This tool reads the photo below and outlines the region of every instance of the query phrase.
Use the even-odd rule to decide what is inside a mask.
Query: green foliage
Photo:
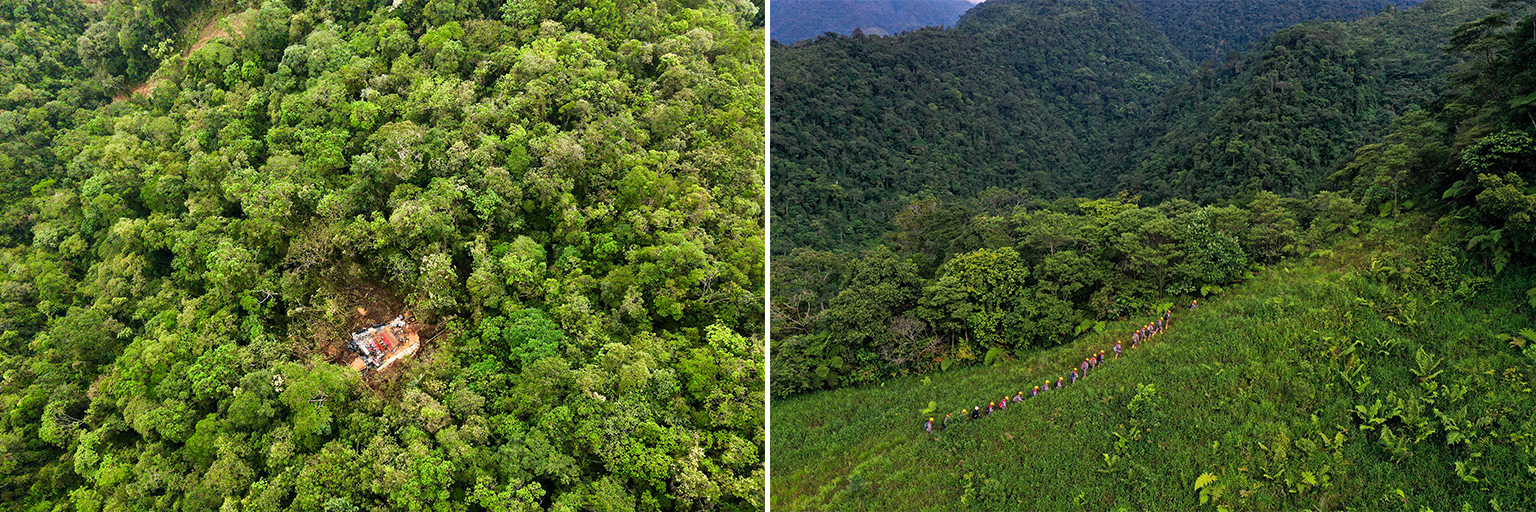
[[[763,29],[751,25],[751,3],[515,2],[511,9],[480,1],[48,2],[7,0],[0,3],[0,323],[0,502],[25,510],[528,510],[536,509],[687,510],[761,508],[763,478],[762,336],[762,211]],[[381,372],[357,373],[342,347],[348,331],[412,311],[424,346]]]
[[[1410,10],[1389,9],[1353,23],[1311,23],[1284,28],[1255,44],[1252,52],[1219,56],[1225,61],[1191,76],[1187,83],[1170,94],[1163,113],[1138,133],[1158,138],[1129,161],[1119,185],[1152,200],[1181,197],[1205,203],[1218,203],[1266,191],[1296,198],[1317,192],[1335,170],[1351,177],[1358,192],[1368,192],[1362,181],[1370,182],[1373,207],[1385,198],[1394,201],[1405,189],[1428,178],[1420,173],[1448,156],[1444,148],[1417,144],[1421,140],[1401,139],[1360,147],[1398,128],[1399,117],[1434,101],[1439,93],[1436,78],[1453,71],[1462,57],[1440,51],[1454,25],[1486,14],[1485,1],[1427,1]],[[1340,171],[1337,166],[1354,152],[1354,161]]]
[[[536,361],[557,354],[561,344],[566,337],[564,332],[540,310],[532,308],[515,311],[508,316],[488,317],[482,320],[480,328],[480,337],[488,353],[503,353],[513,368],[526,368]]]
[[[793,47],[774,46],[772,167],[774,252],[781,255],[796,247],[849,250],[862,248],[888,231],[889,220],[915,199],[975,198],[989,188],[1027,190],[1040,197],[1109,192],[1113,179],[1099,170],[1121,149],[1118,133],[1147,119],[1189,64],[1137,10],[1105,0],[1073,0],[1063,3],[1020,0],[983,3],[970,10],[952,29],[926,28],[888,37],[825,37]]]
[[[983,364],[989,366],[1002,362],[1006,357],[1007,351],[999,347],[993,347],[987,351]]]
[[[1241,510],[1304,508],[1325,499],[1338,507],[1454,509],[1461,503],[1497,501],[1507,510],[1532,506],[1526,414],[1536,362],[1502,343],[1488,345],[1490,335],[1527,329],[1533,319],[1521,298],[1534,279],[1527,268],[1506,272],[1507,281],[1468,299],[1448,298],[1431,287],[1374,281],[1359,275],[1366,260],[1421,245],[1423,234],[1407,232],[1376,249],[1342,248],[1324,259],[1280,262],[1191,312],[1176,311],[1174,327],[1149,345],[1112,361],[1075,385],[1027,400],[977,422],[957,422],[932,437],[913,427],[916,410],[891,416],[891,406],[933,399],[941,409],[987,402],[1028,383],[1058,376],[1060,369],[1115,340],[1114,334],[1143,324],[1135,319],[1020,361],[953,369],[924,386],[921,376],[893,378],[884,385],[839,389],[775,401],[773,502],[789,510],[840,508],[986,510],[1017,508],[1071,509],[1085,502],[1098,508]],[[1403,296],[1438,301],[1436,322],[1407,326],[1389,320],[1390,313],[1356,303],[1357,297],[1380,301]],[[1362,390],[1347,384],[1339,375],[1352,372],[1372,383]],[[850,467],[862,468],[862,484],[846,476]],[[1379,350],[1389,338],[1408,349]],[[1404,222],[1422,223],[1421,214],[1404,214]],[[846,421],[826,421],[830,410]]]
[[[947,205],[920,195],[898,201],[824,187],[839,215],[849,215],[845,199],[870,197],[904,209],[888,242],[916,268],[922,294],[913,310],[937,342],[935,363],[864,365],[889,374],[880,387],[848,388],[800,396],[793,374],[774,376],[791,385],[776,405],[774,502],[788,509],[995,509],[1084,507],[1099,495],[1098,508],[1280,509],[1341,508],[1469,509],[1477,502],[1508,510],[1534,507],[1529,416],[1536,343],[1514,332],[1530,329],[1530,115],[1536,17],[1523,10],[1487,17],[1480,2],[1439,1],[1411,11],[1389,11],[1352,25],[1306,25],[1282,31],[1249,56],[1230,59],[1222,71],[1195,77],[1147,132],[1160,138],[1124,185],[1143,196],[1247,204],[1247,209],[1208,207],[1173,199],[1153,208],[1121,208],[1107,200],[1022,201],[991,210],[979,200]],[[1125,317],[1171,298],[1164,293],[1223,290],[1156,342],[1067,389],[1031,399],[1010,412],[929,437],[913,429],[910,417],[881,413],[914,398],[980,404],[1040,379],[1143,323]],[[951,263],[997,260],[1007,247],[1029,271],[1013,288],[1062,300],[1078,312],[1058,324],[1078,327],[1079,338],[992,366],[949,367],[941,386],[917,386],[911,374],[974,359],[989,317],[985,291],[1011,274],[996,266]],[[813,317],[774,349],[775,360],[793,360],[806,341],[831,337]],[[1424,79],[1465,62],[1444,91]],[[1109,322],[1108,334],[1087,333],[1085,317]],[[989,280],[947,275],[956,269],[978,268]],[[827,177],[841,172],[829,158],[814,165]],[[1106,271],[1073,263],[1077,257],[1108,263]],[[840,266],[858,269],[864,256],[849,254]],[[790,276],[820,268],[796,264],[787,265]],[[1209,116],[1178,106],[1204,102]],[[836,411],[845,421],[826,422],[827,411]],[[1455,54],[1433,54],[1445,42]]]
[[[1294,221],[1292,210],[1276,201],[1262,205],[1263,211],[1206,207],[1176,201],[1145,209],[1121,197],[1113,200],[1073,201],[1073,213],[1019,209],[1004,217],[982,214],[959,220],[928,201],[912,205],[917,214],[903,219],[894,244],[855,255],[798,249],[774,264],[775,299],[774,393],[780,397],[831,387],[868,383],[880,377],[944,369],[974,360],[990,366],[1011,354],[1019,358],[1082,336],[1106,332],[1108,322],[1139,314],[1160,314],[1174,306],[1173,297],[1213,293],[1246,277],[1252,264],[1241,240],[1276,234],[1271,230],[1256,236],[1255,217],[1283,229],[1288,246],[1272,255],[1295,252],[1307,227]],[[975,232],[977,248],[964,241],[943,245],[930,243],[931,232]],[[1350,214],[1344,200],[1339,216]]]
[[[1444,76],[1465,58],[1440,51],[1455,25],[1489,13],[1481,0],[1437,0],[1399,11],[1384,1],[1234,2],[1137,2],[1137,10],[1094,0],[1055,2],[1021,0],[981,4],[948,30],[923,29],[888,37],[825,37],[792,46],[775,46],[773,167],[775,254],[801,247],[852,251],[877,241],[917,202],[929,199],[989,209],[1000,205],[980,199],[987,189],[1017,191],[1011,202],[1043,206],[1049,200],[1073,196],[1108,197],[1125,190],[1151,204],[1179,197],[1205,204],[1238,203],[1268,190],[1294,200],[1316,193],[1357,148],[1393,131],[1395,118],[1435,102]],[[1381,158],[1358,165],[1371,171],[1413,152],[1412,163],[1425,170],[1454,155],[1445,148],[1402,146],[1395,141],[1380,145]],[[1425,175],[1395,169],[1389,173],[1367,173],[1378,186],[1370,205],[1401,195]],[[1353,23],[1323,23],[1371,15]],[[939,237],[944,244],[964,239]],[[1238,55],[1252,41],[1253,51]]]
[[[1221,499],[1225,492],[1225,486],[1215,483],[1219,480],[1213,473],[1202,473],[1196,480],[1194,484],[1194,489],[1199,493],[1199,504],[1206,504],[1207,502]]]

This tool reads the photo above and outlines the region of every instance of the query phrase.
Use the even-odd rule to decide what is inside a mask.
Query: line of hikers
[[[1038,396],[1041,392],[1062,389],[1068,384],[1067,378],[1070,377],[1070,383],[1075,384],[1091,370],[1095,370],[1106,362],[1105,350],[1101,350],[1084,359],[1077,368],[1071,369],[1069,376],[1057,377],[1054,388],[1048,378],[1045,382],[1043,390],[1038,385],[1026,395],[1022,390],[1011,398],[1005,395],[999,402],[992,402],[984,409],[978,405],[968,412],[969,419],[973,421],[1007,409],[1009,403],[1021,403],[1027,398]],[[1134,349],[1154,336],[1161,333],[1172,325],[1171,308],[1155,321],[1131,333],[1131,348]],[[1110,350],[1114,353],[1113,358],[1118,359],[1122,353],[1122,342],[1117,340]],[[952,419],[952,413],[946,415],[939,425],[940,431],[946,431]],[[935,418],[930,417],[924,426],[925,432],[932,434],[935,424]],[[1198,307],[1198,300],[1190,302],[1190,312]]]

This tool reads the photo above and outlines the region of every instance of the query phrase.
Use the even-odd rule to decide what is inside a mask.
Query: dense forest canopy
[[[1108,0],[994,0],[978,5],[953,30],[924,29],[890,37],[825,37],[801,47],[773,47],[771,181],[774,187],[774,250],[777,255],[797,246],[850,248],[878,238],[889,229],[898,205],[926,194],[948,201],[972,196],[990,186],[1025,187],[1044,198],[1109,187],[1112,181],[1090,157],[1116,143],[1110,126],[1147,116],[1184,75],[1187,66],[1163,35],[1130,5]]]
[[[1148,145],[1120,168],[1120,188],[1143,192],[1148,199],[1185,198],[1208,205],[1266,190],[1293,197],[1304,197],[1327,185],[1325,180],[1360,146],[1380,141],[1400,115],[1432,105],[1444,89],[1445,79],[1466,55],[1442,51],[1456,25],[1490,14],[1483,1],[1433,1],[1414,9],[1387,12],[1352,23],[1305,24],[1278,31],[1245,56],[1231,58],[1214,69],[1204,69],[1168,96],[1159,113],[1129,136]]]
[[[1189,59],[1196,62],[1219,61],[1230,53],[1247,50],[1249,43],[1265,38],[1276,30],[1309,21],[1352,21],[1375,14],[1389,7],[1404,9],[1418,4],[1423,0],[1254,0],[1232,1],[1192,0],[1136,0],[1136,4],[1154,24],[1160,27],[1174,45]]]
[[[0,207],[0,474],[0,500],[28,510],[749,510],[761,508],[763,483],[762,253],[763,39],[759,1],[480,1],[472,0],[196,2],[3,0],[0,4],[0,119],[4,205]],[[417,355],[385,372],[360,375],[344,365],[343,341],[366,309],[388,317],[409,309],[433,335]]]
[[[883,38],[825,37],[807,45],[774,49],[772,178],[778,198],[774,205],[775,254],[785,254],[795,246],[855,251],[883,238],[902,204],[927,198],[966,204],[988,187],[1022,189],[1039,198],[1108,197],[1124,190],[1150,201],[1178,198],[1209,204],[1239,200],[1265,189],[1299,200],[1320,189],[1324,179],[1354,147],[1379,140],[1395,115],[1433,100],[1440,90],[1440,77],[1464,56],[1439,53],[1455,25],[1486,15],[1484,0],[1433,0],[1407,10],[1390,9],[1356,24],[1313,23],[1283,30],[1254,45],[1256,50],[1209,66],[1197,66],[1134,4],[1104,0],[1018,0],[980,4],[953,31],[927,30]],[[1188,16],[1213,16],[1228,11],[1189,10]]]

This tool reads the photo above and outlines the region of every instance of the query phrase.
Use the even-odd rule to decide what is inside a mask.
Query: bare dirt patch
[[[187,49],[182,52],[182,56],[185,57],[202,48],[210,41],[214,38],[229,36],[229,33],[221,26],[220,22],[224,17],[215,16],[206,23],[199,29],[197,37],[194,41]],[[243,28],[243,22],[244,16],[237,15],[230,18],[232,28],[239,34]]]
[[[250,17],[247,12],[231,15],[214,14],[202,24],[196,33],[196,37],[190,45],[180,53],[183,58],[204,47],[212,40],[219,37],[227,37],[231,35],[222,25],[221,21],[228,19],[230,28],[238,36],[243,36]],[[138,96],[146,96],[167,80],[159,77],[153,77],[143,82],[129,86],[128,90],[113,97],[113,101],[121,101]],[[87,4],[100,4],[105,0],[83,0]]]
[[[314,349],[323,354],[331,363],[350,367],[361,372],[365,367],[360,357],[345,348],[351,334],[357,330],[391,322],[398,316],[405,315],[404,336],[388,335],[395,348],[384,356],[379,369],[364,372],[364,381],[369,387],[378,390],[380,385],[392,381],[415,363],[430,355],[432,343],[441,333],[441,325],[419,322],[410,314],[404,301],[390,289],[382,284],[359,274],[361,269],[355,265],[346,265],[347,270],[339,273],[345,287],[324,292],[330,298],[321,300],[345,313],[346,321],[340,325],[333,324],[315,329]]]
[[[344,349],[346,340],[350,333],[360,328],[387,322],[406,311],[404,301],[383,285],[351,272],[344,272],[341,277],[346,280],[345,287],[325,294],[330,296],[328,302],[347,311],[347,319],[343,325],[331,325],[315,329],[313,343],[332,363],[348,365],[356,356]]]

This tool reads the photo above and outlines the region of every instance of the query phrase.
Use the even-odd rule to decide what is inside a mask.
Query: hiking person
[[[1116,360],[1121,355],[1122,349],[1121,342],[1117,340],[1113,348]]]
[[[1097,357],[1097,364],[1101,366],[1104,361],[1104,350],[1100,350],[1096,357]]]
[[[980,418],[980,411],[979,406],[975,406],[972,411],[970,415],[971,420],[976,420]]]
[[[930,417],[926,423],[924,428],[926,432],[931,435],[932,433],[934,418]]]
[[[1064,378],[1060,377],[1059,376],[1057,383],[1057,389],[1062,389],[1064,386]]]
[[[1071,383],[1076,384],[1079,378],[1079,374],[1077,370],[1078,369],[1073,369],[1070,375],[1071,377]]]
[[[1019,391],[1014,398],[1014,403],[1019,403],[1023,401],[1024,399],[1023,392]]]
[[[941,432],[947,431],[947,428],[951,421],[952,413],[948,413],[945,418],[942,422],[940,428]]]
[[[1039,386],[1035,386],[1030,395],[1032,397],[1038,396],[1038,395],[1040,391],[1040,387]]]

